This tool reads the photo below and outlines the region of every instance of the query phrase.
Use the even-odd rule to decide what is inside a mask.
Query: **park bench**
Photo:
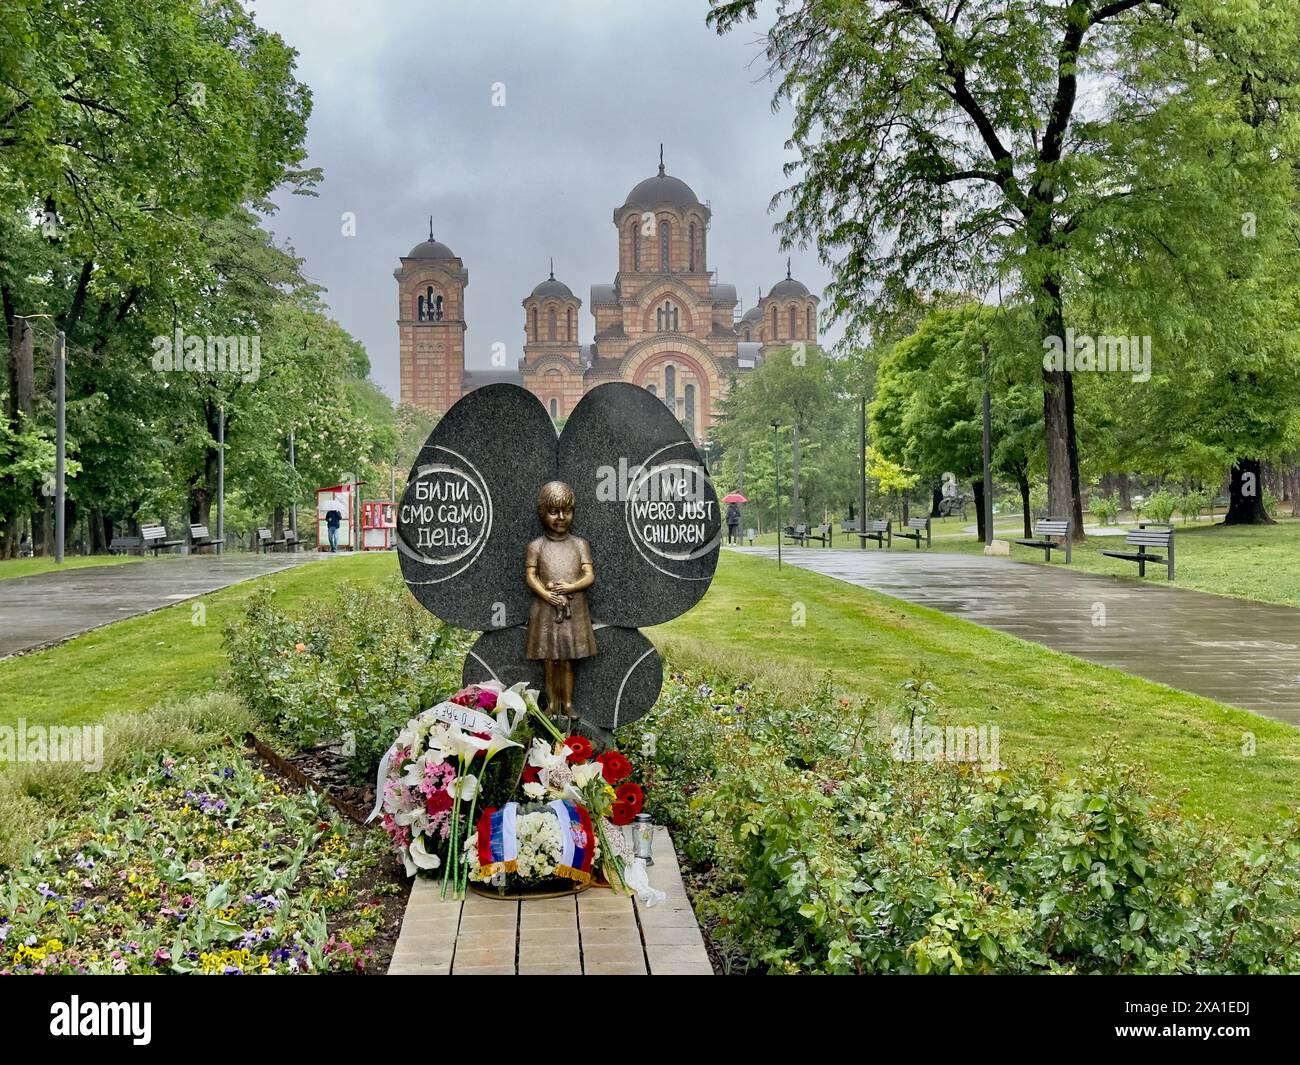
[[[147,549],[153,552],[155,556],[161,549],[181,546],[185,541],[181,540],[168,540],[165,526],[144,524],[141,528],[141,533],[140,537],[142,550]]]
[[[1148,562],[1161,563],[1167,565],[1167,580],[1173,580],[1175,567],[1174,548],[1174,530],[1172,526],[1157,528],[1142,522],[1136,531],[1129,532],[1125,539],[1126,546],[1137,546],[1137,552],[1101,551],[1102,556],[1111,557],[1138,563],[1140,577],[1145,576],[1145,567]],[[1166,550],[1166,556],[1148,553],[1148,548]]]
[[[297,534],[292,528],[285,531],[285,550],[297,552],[301,546],[301,542]]]
[[[272,531],[266,528],[258,528],[258,548],[265,553],[270,551],[278,546],[286,545],[286,538],[276,539]]]
[[[832,526],[829,524],[821,524],[816,527],[816,532],[805,530],[804,541],[815,540],[821,543],[825,546],[830,546],[832,535]]]
[[[1045,551],[1045,561],[1050,562],[1051,551],[1064,549],[1066,564],[1071,563],[1072,553],[1071,535],[1072,523],[1071,519],[1059,519],[1045,518],[1035,522],[1033,526],[1033,539],[1016,539],[1012,542],[1018,545],[1032,547]],[[1063,543],[1056,543],[1053,538],[1062,538]]]
[[[127,553],[135,551],[143,552],[143,539],[139,536],[114,536],[109,545],[109,554]]]
[[[224,543],[224,538],[218,539],[211,538],[207,525],[195,524],[190,524],[190,547],[192,552],[198,552],[206,548],[210,548],[215,552],[216,547]]]
[[[860,528],[857,519],[842,519],[840,522],[841,532],[843,536],[848,536],[857,533]]]
[[[919,550],[923,533],[927,547],[932,546],[931,533],[931,520],[928,516],[924,517],[909,518],[906,524],[907,529],[912,531],[905,532],[901,530],[897,535],[901,538],[914,540],[917,548]]]
[[[806,546],[806,541],[808,538],[808,526],[802,523],[784,527],[783,534],[786,538],[786,543],[795,543],[801,546]]]
[[[892,520],[885,519],[883,520],[871,520],[867,522],[867,532],[856,532],[865,547],[865,540],[875,540],[882,549],[887,546],[892,546]]]

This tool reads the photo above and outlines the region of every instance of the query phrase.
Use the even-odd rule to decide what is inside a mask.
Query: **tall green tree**
[[[1203,190],[1239,185],[1256,170],[1261,154],[1223,151],[1224,137],[1247,125],[1283,160],[1294,160],[1294,62],[1300,51],[1300,12],[1287,0],[991,0],[781,0],[765,46],[781,97],[794,103],[795,182],[775,200],[789,204],[779,225],[787,241],[813,240],[837,273],[827,292],[833,312],[847,319],[850,336],[896,315],[924,291],[943,288],[982,292],[997,281],[1019,291],[1036,317],[1040,336],[1066,338],[1069,311],[1086,283],[1087,268],[1107,246],[1142,249],[1159,243],[1169,224],[1189,219],[1188,177],[1197,203]],[[1082,517],[1073,374],[1045,363],[1041,370],[1050,509],[1072,513],[1081,536]],[[711,0],[710,21],[721,33],[758,16],[757,0]],[[1164,297],[1184,298],[1165,286],[1146,292],[1147,309],[1158,316]],[[1177,180],[1155,162],[1169,150],[1187,163]],[[1189,257],[1179,265],[1193,270],[1204,262]]]
[[[1027,527],[1029,520],[1029,479],[1041,428],[1035,381],[1019,354],[1014,318],[994,308],[972,305],[934,310],[921,323],[916,332],[891,346],[880,363],[875,398],[870,407],[872,440],[883,455],[934,483],[947,472],[971,484],[978,514],[978,533],[983,540],[985,532],[982,447],[983,431],[982,395],[987,383],[991,401],[991,436],[997,445],[992,454],[993,470],[1016,481],[1020,489]]]
[[[856,451],[850,429],[856,425],[852,400],[842,390],[842,375],[835,361],[818,347],[800,347],[770,351],[763,364],[750,373],[741,385],[728,391],[716,435],[724,450],[723,474],[734,478],[740,450],[750,457],[772,448],[772,421],[780,422],[780,464],[789,483],[790,503],[783,516],[793,523],[821,519],[822,515],[845,505],[855,495]],[[747,471],[744,483],[751,482]]]

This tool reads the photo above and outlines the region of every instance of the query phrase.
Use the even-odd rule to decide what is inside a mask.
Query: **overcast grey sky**
[[[468,268],[466,357],[469,368],[488,366],[493,343],[505,342],[512,366],[524,343],[522,300],[545,276],[552,255],[557,276],[582,299],[581,340],[591,340],[590,284],[613,282],[617,259],[612,213],[638,181],[657,172],[659,143],[663,141],[667,172],[686,181],[713,210],[708,253],[719,282],[735,284],[746,308],[786,273],[767,203],[784,182],[789,111],[774,112],[758,36],[767,19],[720,37],[705,25],[705,0],[439,0],[420,3],[403,0],[253,0],[257,23],[278,32],[300,53],[298,75],[315,95],[308,137],[309,163],[325,170],[318,200],[284,195],[269,227],[304,257],[307,276],[324,287],[330,312],[368,348],[374,378],[395,398],[398,378],[395,280],[398,259],[426,236],[431,213],[436,237],[450,246]],[[820,294],[829,276],[812,249],[792,251],[794,276]],[[356,214],[356,236],[342,235],[343,212]],[[493,106],[493,84],[504,85],[505,107]]]

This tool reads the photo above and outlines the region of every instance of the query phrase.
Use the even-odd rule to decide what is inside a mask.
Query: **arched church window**
[[[744,341],[748,342],[751,338],[751,332],[747,327],[743,332],[743,337]]]
[[[633,257],[633,271],[640,271],[641,263],[640,227],[634,222],[631,228],[632,251]]]
[[[774,342],[777,338],[778,314],[776,306],[772,308],[772,339]]]
[[[532,338],[534,342],[540,342],[540,335],[538,315],[538,310],[535,306],[532,310]]]
[[[444,316],[444,300],[442,295],[435,296],[434,307],[434,321],[442,321]]]
[[[671,268],[670,263],[670,223],[666,221],[660,222],[660,267],[663,272],[669,272]]]
[[[430,321],[434,320],[434,299],[432,286],[427,286],[425,300],[425,320]]]
[[[694,384],[687,384],[684,389],[685,399],[685,423],[688,431],[693,437],[695,434],[695,414],[696,388]]]
[[[574,331],[574,317],[572,307],[567,310],[567,339],[570,343],[575,340]]]
[[[807,339],[812,340],[815,336],[815,318],[813,309],[810,306],[807,310]]]
[[[557,339],[557,321],[555,308],[548,309],[548,334],[547,338],[549,342],[555,342]]]
[[[797,332],[796,328],[797,320],[795,307],[791,306],[789,309],[789,322],[790,338],[795,339]]]
[[[695,223],[690,223],[688,234],[689,240],[688,263],[688,268],[690,272],[696,271],[696,250]]]
[[[657,396],[657,387],[654,383],[650,383],[645,386],[648,392],[653,396]]]
[[[679,308],[670,301],[665,301],[656,311],[656,331],[679,331],[680,325]]]
[[[424,321],[426,316],[425,303],[425,297],[420,294],[417,298],[418,313],[416,318],[420,321]]]
[[[670,364],[665,367],[664,375],[665,387],[665,394],[664,398],[666,405],[675,411],[676,405],[676,368]]]
[[[554,397],[552,397],[549,402],[549,412],[552,419],[558,418],[558,400]]]

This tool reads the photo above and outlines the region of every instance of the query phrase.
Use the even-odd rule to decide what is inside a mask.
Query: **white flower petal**
[[[421,869],[432,870],[439,868],[441,864],[441,860],[438,855],[428,852],[424,844],[424,833],[419,833],[412,841],[409,848],[411,857],[417,867]]]

